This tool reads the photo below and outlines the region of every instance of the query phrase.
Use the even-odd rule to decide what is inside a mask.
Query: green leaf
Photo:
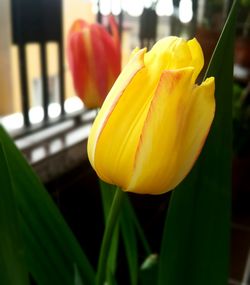
[[[13,185],[6,157],[2,143],[0,142],[0,213],[0,285],[25,285],[29,284],[28,273],[26,266],[25,268],[24,251],[24,247],[22,241],[20,229],[19,224],[19,217],[15,201]]]
[[[113,279],[114,274],[115,275],[117,262],[117,258],[119,241],[119,223],[117,223],[112,238],[112,242],[110,247],[108,260],[107,263],[107,270],[108,282],[110,285],[111,281],[109,279],[110,275]],[[107,220],[108,215],[113,199],[116,189],[115,187],[104,182],[100,180],[100,185],[102,201],[105,220],[105,225]]]
[[[26,260],[28,268],[36,282],[40,285],[74,284],[74,264],[79,270],[83,284],[87,285],[94,284],[95,274],[87,258],[84,254],[72,233],[49,195],[38,178],[2,127],[0,127],[0,139],[4,146],[10,169],[12,176],[17,206],[20,215],[22,235],[26,250]]]
[[[150,255],[152,252],[148,242],[146,238],[143,230],[136,215],[135,211],[128,197],[126,197],[124,203],[124,207],[126,207],[127,217],[128,220],[133,221],[133,223],[135,230],[137,233],[139,242],[141,242],[143,247],[146,254],[146,255]]]
[[[115,230],[112,240],[111,248],[109,252],[109,258],[107,264],[107,276],[111,276],[114,278],[116,268],[117,260],[119,237],[119,233],[118,229],[121,230],[122,236],[124,243],[125,247],[125,251],[128,263],[130,279],[130,284],[134,285],[138,284],[138,253],[137,244],[138,240],[141,242],[147,255],[151,254],[151,251],[142,229],[138,220],[135,212],[127,195],[124,198],[119,221],[119,224]],[[104,214],[106,218],[108,214],[113,198],[116,188],[100,180],[100,184],[102,197],[102,201],[104,210]],[[108,280],[112,285],[111,280]]]
[[[111,271],[110,269],[108,272],[108,274],[107,278],[108,282],[103,285],[118,285],[116,279],[115,280],[115,276]]]
[[[141,242],[147,256],[151,254],[151,250],[142,228],[139,222],[133,207],[129,199],[129,196],[125,196],[122,210],[120,220],[121,227],[122,237],[124,241],[125,248],[125,252],[127,257],[130,277],[130,285],[134,285],[138,284],[138,251],[137,242]]]
[[[78,269],[76,264],[75,263],[74,270],[75,274],[74,281],[74,285],[84,285],[83,280],[82,282],[81,276]]]
[[[121,213],[121,228],[122,236],[124,243],[125,247],[125,251],[127,258],[129,270],[130,278],[130,284],[133,285],[137,285],[138,283],[138,255],[137,240],[136,233],[134,225],[133,220],[130,215],[131,213],[128,208],[129,201],[127,195],[124,200],[124,201]]]
[[[226,285],[228,281],[230,220],[231,184],[231,156],[232,148],[231,119],[232,107],[233,51],[234,33],[236,18],[236,0],[232,7],[229,18],[225,26],[205,76],[214,76],[216,84],[216,115],[209,135],[203,151],[191,173],[177,189],[173,191],[165,225],[160,258],[159,275],[158,285],[177,285],[181,284],[190,285]]]

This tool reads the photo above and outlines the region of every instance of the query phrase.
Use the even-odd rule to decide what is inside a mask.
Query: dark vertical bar
[[[12,9],[13,14],[11,15],[15,17],[15,19],[13,19],[13,25],[15,28],[14,38],[18,46],[19,68],[20,83],[21,93],[21,99],[22,109],[24,121],[24,126],[29,128],[30,124],[29,115],[29,97],[28,84],[27,67],[27,63],[25,47],[25,41],[22,29],[22,20],[21,22],[22,16],[21,9],[22,5],[20,0],[17,0],[12,2]]]
[[[29,113],[29,98],[28,85],[27,70],[25,46],[24,44],[20,44],[18,49],[19,57],[19,70],[21,85],[21,95],[22,109],[24,121],[24,124],[26,127],[30,126]]]
[[[102,15],[100,11],[101,10],[98,10],[97,17],[97,22],[101,24],[102,22]]]
[[[42,42],[40,45],[40,53],[41,67],[42,83],[42,87],[43,93],[42,91],[43,97],[43,102],[44,116],[44,120],[45,122],[48,121],[48,112],[49,98],[48,81],[47,70],[48,72],[47,63],[46,50],[46,46],[45,42]]]
[[[198,5],[198,1],[200,0],[195,0],[191,1],[193,2],[193,16],[191,30],[191,35],[189,36],[194,37],[196,32],[197,26],[197,21]]]
[[[98,8],[97,17],[97,21],[98,23],[102,23],[102,15],[100,11],[100,0],[98,0],[97,4]]]
[[[64,103],[65,99],[65,85],[64,68],[64,58],[63,54],[64,48],[63,50],[63,45],[62,41],[60,41],[58,47],[58,53],[59,71],[59,97],[60,95],[59,99],[61,107],[61,115],[62,117],[65,113]]]
[[[119,28],[119,30],[120,40],[122,44],[122,36],[123,26],[123,22],[124,18],[123,11],[121,11],[118,17],[119,23],[118,21]]]
[[[64,101],[65,103],[65,81],[64,62],[64,43],[63,32],[64,28],[63,23],[63,16],[62,1],[60,1],[60,8],[59,15],[60,19],[59,31],[58,50],[58,64],[59,72],[58,70],[59,76],[59,101],[61,108],[61,116],[64,116],[65,114]]]

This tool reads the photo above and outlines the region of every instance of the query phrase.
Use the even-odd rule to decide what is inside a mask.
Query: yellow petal
[[[145,59],[145,65],[150,65],[156,72],[160,70],[161,73],[164,70],[168,70],[184,68],[189,66],[194,68],[194,72],[192,80],[194,83],[204,64],[204,58],[203,53],[201,47],[198,42],[195,38],[191,40],[187,41],[181,38],[175,37],[171,37],[167,37],[160,40],[155,44],[151,51],[146,54]]]
[[[154,97],[152,101],[141,135],[136,154],[133,175],[129,185],[125,190],[140,193],[160,194],[172,189],[184,178],[192,166],[202,146],[211,124],[214,114],[214,100],[213,96],[214,88],[214,84],[213,79],[209,79],[199,87],[193,87],[192,80],[194,68],[187,68],[179,70],[167,71],[163,73]]]
[[[188,41],[187,43],[192,56],[192,60],[190,64],[190,66],[192,66],[195,68],[193,76],[193,80],[195,81],[198,76],[204,65],[204,58],[202,49],[200,45],[196,39],[195,38],[193,39]]]
[[[169,187],[172,189],[178,184],[180,183],[183,178],[189,172],[200,153],[205,142],[206,138],[208,134],[213,120],[215,112],[215,102],[214,93],[215,87],[214,78],[210,77],[204,82],[200,86],[196,86],[192,94],[194,101],[191,107],[187,118],[188,122],[182,136],[183,136],[183,146],[180,150],[180,154],[179,154],[181,166],[176,174],[171,186]]]
[[[129,60],[133,58],[138,52],[140,49],[137,47],[133,49],[129,57]]]
[[[144,67],[144,55],[147,49],[143,49],[138,51],[125,67],[123,71],[117,79],[105,100],[100,111],[99,112],[95,120],[93,125],[89,136],[87,149],[88,151],[88,155],[90,162],[94,169],[98,172],[95,166],[96,147],[99,139],[100,134],[102,133],[105,126],[110,117],[118,102],[122,96],[126,88],[135,75]],[[100,175],[105,181],[110,182],[109,179],[100,173]],[[110,141],[112,141],[112,135],[102,148],[105,149],[105,145]]]

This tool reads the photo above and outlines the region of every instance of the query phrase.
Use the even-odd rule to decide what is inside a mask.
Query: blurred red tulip
[[[110,16],[109,19],[111,34],[100,24],[89,24],[83,20],[76,20],[73,24],[69,32],[68,37],[67,50],[68,60],[73,79],[74,87],[77,94],[82,100],[87,108],[95,108],[101,106],[108,93],[119,74],[121,70],[121,61],[120,42],[117,24],[116,23],[114,17]]]

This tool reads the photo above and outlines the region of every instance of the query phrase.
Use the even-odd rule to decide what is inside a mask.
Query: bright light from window
[[[173,1],[174,0],[159,0],[156,6],[156,12],[158,16],[169,16],[173,15],[174,10]]]
[[[48,114],[50,118],[55,118],[59,116],[61,112],[61,107],[59,103],[50,103],[48,109]]]
[[[101,14],[105,15],[109,15],[111,13],[115,15],[119,15],[121,12],[123,10],[129,14],[131,16],[137,17],[141,15],[143,11],[143,7],[148,8],[152,6],[152,4],[157,2],[157,0],[100,0],[100,4],[99,5]],[[173,14],[173,5],[172,0],[160,0],[157,5],[157,6],[161,6],[159,8],[159,14],[168,16]],[[96,14],[98,11],[98,1],[96,0],[92,0],[92,11]],[[162,14],[162,8],[164,8],[164,14]],[[162,4],[158,5],[160,1]]]
[[[144,4],[143,0],[123,0],[122,2],[122,6],[123,10],[127,12],[130,15],[136,17],[141,15],[143,11],[144,5]]]
[[[92,0],[92,12],[95,14],[99,13],[98,12],[98,0]]]
[[[23,114],[21,113],[16,113],[9,115],[5,116],[0,119],[0,123],[9,131],[14,131],[24,127],[24,121]],[[72,113],[81,110],[84,106],[82,102],[78,97],[74,96],[67,99],[65,101],[64,105],[66,113]],[[33,124],[37,124],[42,122],[44,118],[44,111],[42,106],[34,106],[36,107],[32,107],[29,111],[29,115],[30,123]],[[59,103],[50,103],[48,109],[48,114],[50,119],[57,118],[61,113],[61,107]]]
[[[146,8],[150,8],[153,2],[152,0],[144,0],[144,7]]]
[[[16,130],[22,128],[24,124],[24,121],[22,113],[16,113],[6,116],[0,120],[2,125],[8,130],[10,131],[12,130]]]
[[[193,17],[193,12],[192,1],[190,0],[181,0],[179,6],[179,18],[182,23],[187,23],[191,21]]]
[[[114,15],[119,15],[121,12],[121,1],[117,0],[113,0],[112,3],[112,7],[111,5],[112,9],[111,7],[112,13]]]
[[[64,104],[65,109],[66,113],[71,113],[82,109],[83,108],[83,104],[81,100],[78,97],[74,96],[75,97],[71,97],[67,99],[66,100]]]
[[[101,0],[100,3],[100,11],[102,15],[106,15],[105,16],[110,14],[111,12],[111,0]]]
[[[36,107],[32,107],[29,111],[29,117],[31,124],[35,124],[39,123],[43,120],[44,116],[44,111],[42,107],[40,106],[34,106]]]

